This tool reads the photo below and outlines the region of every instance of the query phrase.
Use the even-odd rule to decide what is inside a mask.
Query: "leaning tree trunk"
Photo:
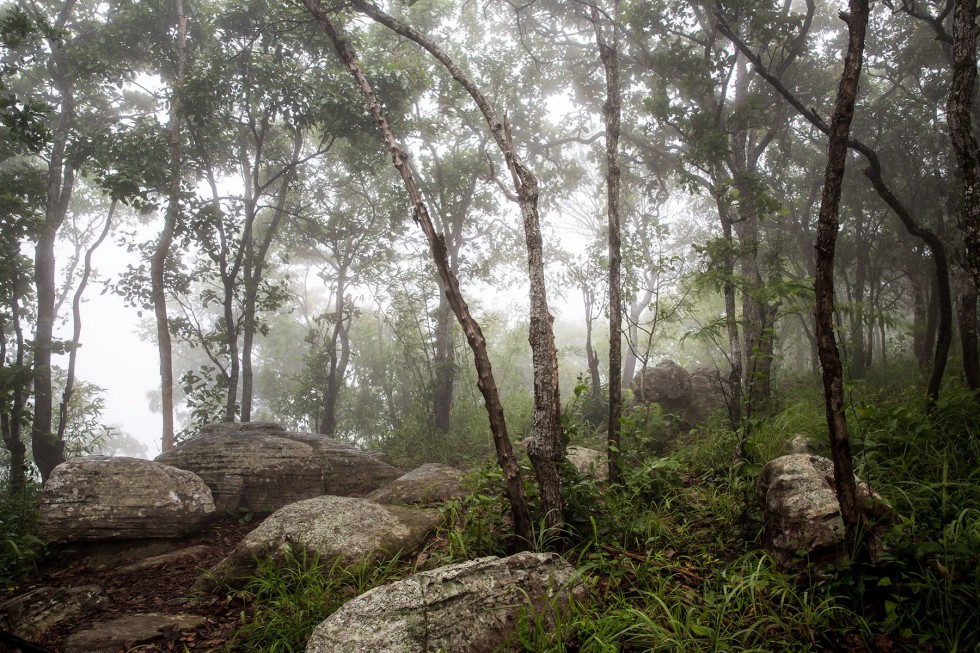
[[[847,52],[829,129],[828,160],[818,222],[816,250],[816,328],[821,363],[836,489],[846,533],[846,545],[852,561],[864,558],[868,549],[860,543],[861,508],[858,501],[845,413],[843,371],[833,325],[834,305],[834,279],[833,272],[842,181],[846,163],[850,125],[853,115],[861,68],[869,8],[868,0],[850,0],[848,14],[840,14],[848,25],[849,39]]]
[[[561,422],[557,359],[551,317],[548,307],[543,258],[543,246],[538,208],[538,180],[515,150],[509,124],[500,118],[487,99],[468,76],[445,51],[423,34],[362,0],[351,0],[354,8],[421,46],[443,64],[453,77],[470,95],[486,119],[492,135],[507,163],[516,192],[524,226],[530,285],[530,322],[529,337],[534,375],[534,412],[531,441],[528,451],[539,487],[545,523],[548,528],[556,528],[564,522],[562,501],[557,464],[565,457]]]
[[[169,326],[164,277],[166,263],[173,241],[180,209],[180,192],[182,173],[181,122],[182,118],[181,96],[186,66],[186,45],[187,23],[182,0],[175,0],[177,20],[177,69],[172,88],[169,120],[170,182],[168,204],[161,233],[151,258],[151,290],[156,326],[160,376],[162,423],[161,451],[166,452],[174,447],[174,421],[172,345]]]
[[[591,20],[605,74],[606,86],[606,99],[603,109],[603,118],[605,127],[609,275],[608,279],[609,315],[609,362],[608,375],[609,397],[607,437],[608,475],[610,484],[619,483],[621,476],[620,450],[621,446],[621,423],[623,410],[622,389],[622,350],[621,243],[620,212],[620,185],[619,146],[621,111],[620,58],[618,43],[618,26],[613,22],[611,40],[605,37],[599,10],[596,6],[591,5]],[[618,20],[620,3],[616,0],[614,4],[613,21]]]
[[[458,279],[450,268],[444,238],[436,232],[426,206],[404,155],[391,130],[372,87],[361,71],[349,46],[339,35],[325,13],[314,0],[304,0],[304,4],[320,25],[333,44],[339,56],[348,68],[365,97],[370,111],[382,135],[410,198],[416,222],[420,225],[429,243],[436,266],[454,312],[472,350],[478,375],[478,386],[484,398],[498,460],[503,473],[516,535],[515,548],[526,549],[532,544],[532,521],[519,467],[516,462],[508,436],[503,409],[493,375],[485,340],[478,322],[473,318],[459,288]]]

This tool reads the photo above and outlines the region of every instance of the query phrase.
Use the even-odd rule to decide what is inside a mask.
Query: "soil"
[[[230,644],[234,631],[248,607],[237,594],[191,596],[190,588],[205,570],[223,559],[259,522],[242,523],[236,520],[227,519],[214,522],[209,529],[197,535],[167,543],[173,550],[199,545],[205,548],[196,555],[133,572],[120,571],[125,564],[139,561],[143,556],[117,552],[110,557],[103,551],[67,550],[48,557],[42,562],[38,571],[6,598],[19,595],[40,587],[73,587],[94,584],[103,588],[110,602],[101,609],[67,619],[49,632],[37,644],[45,649],[60,653],[64,637],[98,623],[125,616],[145,613],[192,614],[206,617],[204,623],[196,629],[169,632],[151,645],[139,645],[138,651],[236,651]],[[22,649],[0,642],[0,651],[33,650],[26,647]]]

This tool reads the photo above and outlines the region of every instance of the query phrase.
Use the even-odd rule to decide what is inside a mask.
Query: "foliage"
[[[28,482],[20,493],[12,494],[6,486],[0,495],[0,582],[5,590],[13,589],[19,581],[35,570],[38,562],[43,556],[45,550],[43,542],[36,535],[39,522],[38,509],[40,504],[41,488],[38,483]]]

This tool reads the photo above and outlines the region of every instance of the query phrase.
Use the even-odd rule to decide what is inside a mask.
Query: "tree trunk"
[[[17,495],[24,489],[26,482],[26,447],[21,436],[21,430],[32,385],[30,372],[25,364],[26,345],[21,322],[20,302],[27,292],[24,288],[24,279],[18,266],[14,263],[11,287],[10,316],[14,332],[14,366],[4,370],[12,387],[9,410],[0,410],[0,428],[5,446],[10,454],[9,479],[9,487],[11,495]],[[5,254],[10,262],[16,262],[20,254],[17,241],[8,241]],[[0,323],[0,365],[5,365],[7,359],[6,344],[6,336]]]
[[[953,28],[953,68],[950,91],[946,106],[946,115],[952,144],[956,157],[962,185],[960,214],[964,237],[966,266],[972,275],[975,287],[980,288],[980,149],[973,134],[972,115],[977,75],[977,48],[976,44],[978,29],[976,23],[977,9],[976,0],[955,0]]]
[[[829,129],[828,160],[818,222],[816,250],[816,325],[823,380],[836,489],[846,533],[846,547],[853,561],[863,560],[869,549],[860,542],[861,507],[858,501],[845,413],[843,371],[834,331],[834,262],[842,181],[846,163],[849,133],[859,81],[869,9],[868,0],[849,0],[849,14],[840,14],[848,25],[849,39],[847,52]]]
[[[43,481],[46,481],[53,469],[64,460],[64,444],[52,430],[52,354],[56,288],[54,247],[57,234],[66,217],[74,183],[74,169],[66,157],[66,149],[74,118],[74,103],[73,88],[63,42],[51,40],[52,59],[50,67],[61,102],[58,123],[54,131],[48,168],[47,195],[44,221],[39,230],[34,259],[36,298],[36,328],[34,338],[34,413],[32,427],[32,451]],[[75,4],[75,0],[69,0],[62,9],[54,27],[56,33],[64,28]]]
[[[344,326],[346,309],[345,298],[347,277],[347,268],[342,266],[338,271],[333,330],[329,346],[329,364],[326,388],[324,394],[324,412],[319,432],[326,435],[333,436],[336,432],[336,405],[349,357],[349,347]],[[338,344],[342,344],[342,352],[338,355]]]
[[[603,109],[605,130],[609,276],[609,365],[608,372],[609,402],[607,432],[608,475],[610,484],[618,484],[621,478],[620,448],[621,444],[621,423],[623,410],[622,391],[622,308],[621,285],[620,185],[619,146],[621,112],[620,61],[618,32],[619,0],[615,0],[612,17],[611,39],[606,38],[599,10],[595,5],[591,5],[591,20],[605,74],[606,86],[606,99]]]
[[[174,447],[173,366],[171,340],[164,279],[166,263],[172,244],[180,209],[180,191],[183,167],[182,161],[181,124],[182,119],[181,96],[186,66],[186,47],[187,21],[184,11],[183,0],[176,0],[177,36],[176,44],[177,64],[176,79],[172,82],[169,122],[170,183],[168,204],[161,233],[152,255],[150,268],[151,290],[156,326],[160,376],[162,422],[161,451],[166,452]]]
[[[980,390],[980,352],[978,352],[977,311],[977,291],[969,272],[957,265],[954,271],[954,286],[956,290],[956,307],[965,377],[969,387],[975,391]]]
[[[394,164],[400,174],[411,201],[415,219],[427,237],[437,269],[445,287],[449,301],[473,352],[478,375],[478,386],[484,398],[498,460],[504,476],[505,485],[517,538],[513,544],[516,549],[526,549],[532,544],[532,523],[519,467],[516,462],[508,436],[503,410],[486,347],[486,342],[479,325],[472,316],[460,291],[458,280],[449,266],[444,239],[436,233],[425,204],[402,151],[390,128],[372,88],[360,69],[348,44],[340,37],[322,9],[312,0],[304,0],[304,4],[318,22],[333,44],[341,60],[345,63],[365,97],[372,115],[383,137]]]
[[[712,191],[718,211],[724,241],[723,272],[725,280],[723,287],[725,310],[726,331],[729,343],[729,362],[731,367],[729,373],[727,398],[730,421],[732,428],[737,430],[742,428],[742,351],[738,329],[734,275],[734,250],[731,210],[724,198],[722,189],[717,188]],[[745,438],[744,432],[739,437],[735,454],[736,460],[745,460],[747,456],[744,448]]]
[[[454,389],[455,365],[453,341],[454,333],[451,309],[445,291],[440,296],[440,300],[437,316],[437,327],[435,335],[433,409],[435,431],[439,433],[447,433],[450,427],[450,420]]]
[[[492,135],[507,163],[517,195],[525,231],[530,287],[530,323],[529,336],[534,374],[534,397],[535,405],[531,441],[528,452],[538,482],[545,523],[548,528],[558,528],[563,522],[563,508],[557,464],[565,457],[561,422],[557,359],[551,317],[548,307],[543,258],[543,248],[538,209],[538,180],[515,150],[509,124],[499,118],[487,99],[460,67],[433,41],[413,28],[397,20],[362,0],[352,0],[353,7],[424,48],[445,66],[452,76],[470,95],[486,119]]]
[[[95,252],[105,239],[110,231],[117,203],[117,199],[112,199],[103,229],[97,239],[85,252],[84,259],[83,272],[72,301],[73,323],[73,332],[72,339],[68,345],[69,359],[65,384],[59,409],[59,417],[57,435],[58,441],[63,441],[67,425],[69,408],[74,389],[76,362],[82,327],[81,318],[81,301],[92,271],[92,258]]]
[[[257,250],[251,238],[246,244],[244,278],[245,293],[243,305],[242,372],[241,422],[251,422],[253,396],[253,380],[252,357],[255,336],[258,325],[256,316],[259,289],[262,281],[267,255],[285,212],[287,197],[293,170],[300,157],[304,140],[302,131],[297,130],[294,135],[292,158],[292,167],[282,175],[282,180],[272,218],[264,232]]]

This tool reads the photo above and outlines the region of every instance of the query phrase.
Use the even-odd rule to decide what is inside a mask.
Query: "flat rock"
[[[448,465],[437,463],[429,463],[405,474],[386,485],[366,495],[365,498],[383,504],[433,504],[464,496],[459,484],[464,472]]]
[[[11,633],[25,640],[38,641],[49,630],[61,622],[80,614],[100,609],[110,602],[102,588],[96,585],[85,585],[72,588],[66,587],[41,587],[4,602],[0,606],[0,629]]]
[[[193,588],[199,591],[208,591],[221,582],[231,582],[254,571],[257,557],[281,561],[291,553],[303,552],[318,556],[323,562],[340,558],[341,564],[352,565],[360,562],[391,558],[399,554],[417,551],[442,522],[443,516],[437,511],[395,506],[385,506],[365,499],[333,496],[322,496],[293,503],[275,512],[248,534],[227,558],[213,567]]]
[[[316,628],[307,644],[306,653],[412,653],[444,651],[455,653],[485,653],[517,649],[506,645],[519,626],[521,611],[531,612],[553,627],[553,612],[567,607],[570,601],[583,599],[585,592],[574,569],[558,555],[524,552],[505,558],[488,557],[423,572],[404,580],[375,588],[347,603]]]
[[[215,506],[210,489],[201,478],[191,472],[160,463],[135,458],[92,456],[72,459],[55,468],[43,488],[40,510],[42,538],[51,541],[93,541],[181,537],[202,530],[215,514]]]
[[[119,567],[116,571],[119,573],[132,573],[146,570],[153,567],[164,565],[188,559],[198,559],[210,552],[210,547],[203,545],[194,545],[196,546],[187,547],[159,555],[151,556],[137,562]]]
[[[190,471],[200,476],[212,491],[216,508],[221,513],[236,515],[241,511],[268,513],[290,503],[323,494],[323,475],[314,450],[306,444],[285,438],[266,427],[254,432],[232,427],[250,426],[249,425],[223,425],[223,430],[206,430],[157,457],[156,461]]]
[[[165,634],[166,629],[173,628],[184,630],[194,629],[206,620],[198,615],[149,613],[128,616],[96,624],[88,629],[74,633],[65,638],[62,649],[64,653],[116,653],[121,650],[128,650],[133,647],[149,643]]]

